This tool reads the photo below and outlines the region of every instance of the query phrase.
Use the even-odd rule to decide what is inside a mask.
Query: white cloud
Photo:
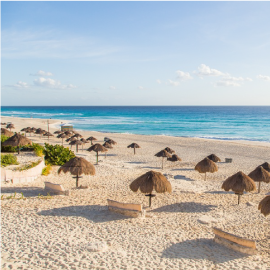
[[[251,78],[247,77],[246,80],[252,82],[253,80]]]
[[[114,86],[110,86],[110,89],[115,90],[117,88]]]
[[[225,77],[221,79],[221,80],[216,83],[216,86],[225,86],[230,87],[228,86],[235,87],[240,87],[244,81],[252,81],[252,79],[250,78],[237,77],[229,76],[225,76]]]
[[[67,89],[72,89],[77,87],[71,84],[65,85],[63,85],[59,82],[61,81],[57,81],[50,78],[45,78],[41,77],[39,78],[34,80],[34,84],[38,86],[43,87],[56,89],[60,89],[64,90]]]
[[[15,84],[11,86],[14,86],[12,87],[19,88],[27,88],[30,86],[25,82],[20,81]]]
[[[206,64],[201,64],[198,68],[198,72],[194,72],[199,76],[221,76],[228,75],[224,73],[215,69],[211,69],[210,67],[205,65]]]
[[[184,72],[179,70],[177,71],[176,72],[178,76],[176,77],[183,81],[189,80],[193,78],[191,76],[188,72]]]
[[[145,89],[143,88],[145,87],[139,86],[137,87],[141,90]]]
[[[47,72],[40,70],[38,72],[34,74],[29,74],[32,76],[52,76],[54,75],[50,72]]]
[[[158,79],[157,82],[159,84],[163,83],[161,81],[161,80]]]
[[[178,86],[179,84],[179,82],[175,81],[169,80],[169,84],[173,86]]]
[[[270,76],[260,75],[258,75],[257,78],[260,79],[267,81],[270,81]]]

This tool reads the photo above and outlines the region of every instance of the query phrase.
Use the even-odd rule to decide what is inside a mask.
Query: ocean
[[[80,130],[90,130],[104,132],[109,132],[152,135],[161,135],[185,137],[192,137],[227,140],[244,140],[270,142],[270,106],[35,106],[1,106],[1,116],[8,116],[28,118],[58,119],[68,120],[70,124],[73,124],[75,129]]]

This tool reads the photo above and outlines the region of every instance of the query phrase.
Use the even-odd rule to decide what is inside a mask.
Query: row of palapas
[[[130,189],[136,193],[139,189],[142,193],[146,193],[149,198],[149,206],[151,206],[151,198],[154,197],[153,191],[160,193],[171,192],[172,188],[170,183],[168,180],[162,173],[153,171],[149,171],[136,179],[130,184]],[[242,195],[244,191],[252,191],[256,189],[255,184],[251,177],[246,175],[242,172],[238,172],[225,180],[222,187],[225,191],[233,190],[238,196],[238,205],[239,203],[240,195]],[[81,157],[75,157],[60,167],[58,171],[59,175],[62,171],[65,173],[69,172],[73,175],[75,175],[76,181],[76,187],[78,187],[78,182],[80,175],[84,174],[89,175],[95,175],[95,166],[85,159]],[[266,196],[259,204],[259,208],[265,216],[270,214],[270,196]],[[267,169],[263,169],[268,172],[268,176],[270,177],[270,164],[266,162],[257,168],[263,167]]]

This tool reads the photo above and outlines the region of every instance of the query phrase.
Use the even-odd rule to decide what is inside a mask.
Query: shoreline
[[[113,134],[137,136],[147,136],[164,137],[175,138],[188,139],[203,140],[210,141],[225,142],[237,144],[252,145],[260,146],[265,147],[270,147],[270,142],[264,141],[247,140],[225,139],[213,138],[209,138],[182,136],[169,135],[159,134],[142,134],[128,133],[122,132],[124,133],[108,131],[87,130],[75,128],[73,129],[76,130],[80,132],[94,132],[108,134]],[[67,120],[63,119],[51,119],[49,120],[54,122],[50,123],[50,127],[54,128],[56,130],[60,128],[61,121],[63,123],[68,123],[72,124],[72,121]],[[6,116],[1,116],[1,119],[8,119],[35,120],[40,121],[45,123],[49,119],[41,118],[28,118],[24,117]],[[12,122],[7,120],[1,122]]]

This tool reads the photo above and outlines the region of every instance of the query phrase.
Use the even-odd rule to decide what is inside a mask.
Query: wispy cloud
[[[145,88],[142,86],[138,86],[138,89],[143,90]]]
[[[117,88],[114,86],[110,86],[111,91],[112,90],[115,90]]]
[[[63,90],[73,89],[77,87],[71,84],[65,85],[64,85],[59,82],[61,81],[57,81],[50,78],[45,78],[41,77],[39,78],[34,80],[34,85],[41,87],[48,88],[58,89]]]
[[[267,81],[270,81],[270,76],[262,75],[258,75],[257,78],[260,79]]]
[[[47,72],[40,70],[36,73],[32,74],[29,75],[34,76],[52,76],[54,75],[50,72]]]
[[[242,83],[246,81],[252,82],[251,81],[253,80],[250,78],[237,77],[229,76],[229,75],[222,78],[222,79],[215,84],[215,86],[219,86],[232,87],[238,87],[242,86]]]
[[[95,38],[76,36],[70,36],[67,34],[60,33],[56,31],[22,31],[2,30],[2,58],[9,58],[13,59],[22,58],[65,58],[89,58],[105,56],[115,53],[121,50],[120,47],[113,45],[109,45],[104,41],[99,40]]]
[[[193,78],[192,77],[189,72],[185,72],[178,70],[177,72],[176,70],[177,76],[177,78],[183,81],[189,80]]]
[[[222,76],[227,75],[227,74],[215,69],[213,69],[208,66],[204,64],[202,64],[198,67],[198,71],[195,71],[194,73],[201,77],[208,76]]]
[[[30,85],[28,83],[20,81],[19,80],[16,84],[10,85],[5,85],[5,87],[10,87],[14,88],[21,89],[29,88]]]
[[[159,84],[163,83],[161,81],[161,80],[158,79],[157,82]]]
[[[180,82],[176,81],[169,80],[169,84],[173,86],[177,86],[180,84],[178,83]]]

